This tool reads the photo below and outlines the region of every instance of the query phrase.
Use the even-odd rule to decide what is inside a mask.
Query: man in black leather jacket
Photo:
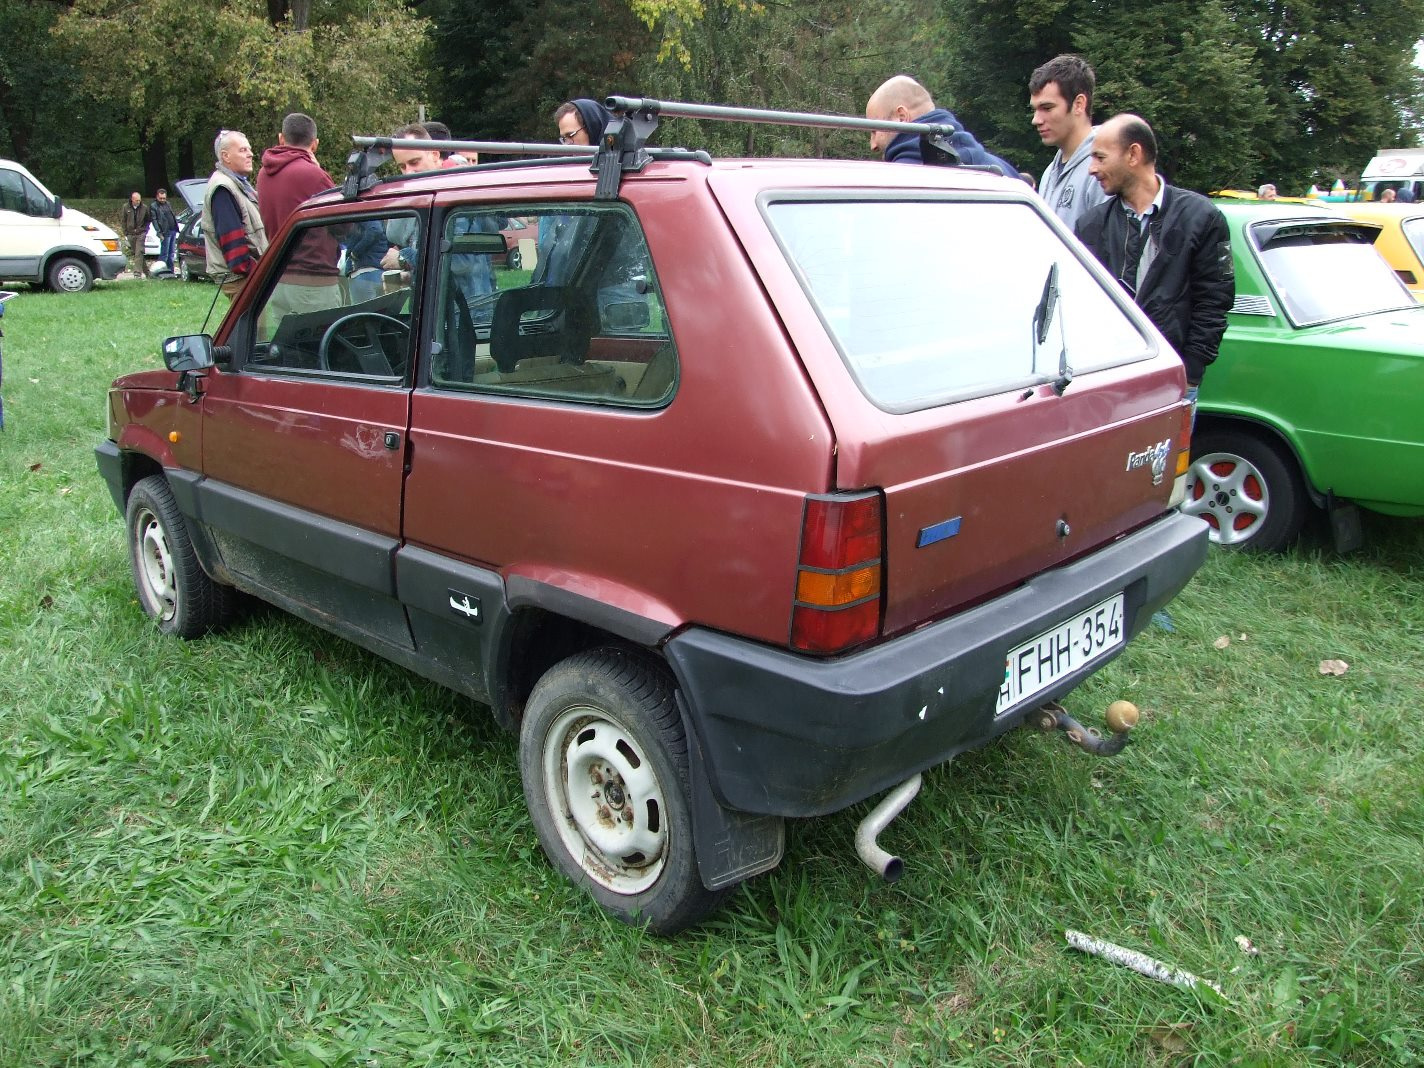
[[[1079,217],[1075,232],[1126,289],[1179,354],[1185,365],[1189,396],[1193,401],[1207,365],[1215,360],[1226,325],[1226,314],[1235,300],[1234,275],[1228,227],[1222,214],[1205,196],[1168,185],[1156,172],[1157,142],[1148,124],[1136,115],[1120,114],[1106,121],[1097,131],[1089,170],[1110,198]]]

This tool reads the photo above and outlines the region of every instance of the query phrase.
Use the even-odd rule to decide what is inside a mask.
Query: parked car
[[[1424,516],[1424,426],[1419,398],[1424,397],[1424,310],[1373,247],[1380,227],[1339,215],[1336,211],[1292,205],[1219,201],[1231,229],[1238,292],[1219,355],[1202,382],[1185,512],[1206,519],[1214,542],[1236,548],[1277,551],[1292,542],[1313,507],[1330,509],[1341,544],[1350,544],[1357,532],[1352,505],[1396,516]]]
[[[125,256],[116,230],[73,208],[67,207],[21,164],[0,159],[0,280],[22,281],[58,292],[76,293],[90,290],[95,279],[113,280],[125,266]]]
[[[1125,718],[1109,740],[1085,732],[1055,702],[1117,655],[1204,562],[1207,527],[1181,513],[1190,415],[1181,363],[1123,292],[1022,183],[960,168],[803,160],[735,161],[637,144],[591,173],[587,158],[504,163],[377,180],[378,148],[336,190],[305,201],[230,308],[216,335],[169,339],[165,366],[116,379],[98,465],[125,520],[139,603],[165,633],[196,638],[228,621],[235,588],[257,596],[480,701],[517,734],[527,809],[548,858],[614,915],[667,933],[699,920],[728,888],[780,863],[786,818],[828,814],[894,787],[864,824],[861,857],[889,879],[900,866],[873,838],[918,788],[920,773],[1024,723],[1063,730],[1085,749],[1120,749]],[[482,290],[508,243],[486,224],[508,214],[564,221],[542,281]],[[337,274],[338,245],[355,222],[377,222],[409,252],[369,290]]]
[[[523,239],[538,240],[537,225],[531,226],[526,220],[519,218],[508,218],[504,227],[499,231],[504,239],[506,250],[503,265],[512,270],[520,270],[523,266],[523,259],[519,243]]]
[[[1334,205],[1335,209],[1352,218],[1379,226],[1380,232],[1374,246],[1418,300],[1424,297],[1424,203],[1405,203],[1352,202]]]

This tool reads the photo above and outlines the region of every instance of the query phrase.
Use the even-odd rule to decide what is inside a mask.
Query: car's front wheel
[[[508,250],[506,258],[506,265],[509,270],[520,270],[522,266],[522,256],[519,248],[515,247]]]
[[[520,736],[520,762],[527,805],[542,848],[553,864],[619,919],[666,935],[696,923],[714,908],[722,895],[704,888],[697,869],[688,790],[688,751],[669,678],[661,667],[633,650],[605,648],[577,654],[552,667],[537,683],[527,703]]]
[[[129,495],[126,512],[130,562],[141,606],[163,632],[185,638],[196,638],[229,622],[235,602],[234,590],[211,579],[200,566],[186,528],[186,522],[164,477],[156,475],[139,480]]]
[[[1259,436],[1230,428],[1204,431],[1193,438],[1193,458],[1187,477],[1186,499],[1181,511],[1203,518],[1210,527],[1211,541],[1227,548],[1265,552],[1281,551],[1297,537],[1306,516],[1308,503],[1301,477],[1293,460]]]
[[[60,257],[50,264],[46,279],[49,288],[56,292],[77,293],[89,290],[93,283],[93,273],[85,262],[73,257]]]
[[[180,256],[179,259],[179,271],[180,279],[186,283],[192,281],[192,276],[189,265],[186,259]]]

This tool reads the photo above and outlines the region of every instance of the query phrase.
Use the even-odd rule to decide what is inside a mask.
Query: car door
[[[394,562],[401,534],[401,499],[418,303],[418,272],[391,272],[355,279],[341,275],[342,247],[359,222],[419,233],[421,217],[407,200],[407,209],[315,219],[294,228],[283,248],[268,253],[278,261],[250,285],[261,286],[227,333],[235,354],[230,369],[215,370],[204,382],[203,480],[199,495],[200,514],[230,571],[274,602],[342,633],[391,646],[411,648],[409,628],[396,598]]]

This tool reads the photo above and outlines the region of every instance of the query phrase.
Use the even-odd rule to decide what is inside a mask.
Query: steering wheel
[[[353,358],[363,374],[388,377],[395,374],[394,363],[387,345],[391,338],[390,328],[395,327],[399,341],[409,337],[410,327],[400,320],[380,312],[360,311],[340,317],[327,328],[321,337],[317,355],[318,367],[323,370],[332,370],[330,363],[333,348]]]

